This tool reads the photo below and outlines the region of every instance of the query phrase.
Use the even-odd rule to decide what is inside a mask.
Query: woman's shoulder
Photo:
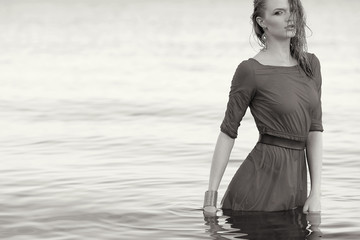
[[[254,64],[253,58],[247,58],[249,59],[245,59],[241,61],[238,65],[238,67],[240,67],[244,69],[245,70],[253,70]]]
[[[310,58],[317,58],[316,54],[315,53],[307,52],[306,53],[307,57]]]
[[[232,81],[232,85],[235,86],[246,86],[249,88],[254,88],[256,84],[255,85],[255,80],[253,63],[249,60],[243,60],[243,61],[239,63],[234,74]]]
[[[247,59],[243,59],[238,65],[237,68],[237,72],[241,72],[249,76],[254,76],[254,73],[259,66],[259,62],[255,59],[251,57]]]
[[[318,57],[313,53],[311,53],[307,52],[306,54],[311,66],[314,66],[315,67],[320,65],[320,61]]]
[[[315,80],[316,83],[318,87],[320,87],[322,83],[321,71],[321,67],[319,58],[313,53],[306,53],[311,67],[312,69],[313,74],[312,79]]]
[[[252,59],[248,59],[240,62],[237,67],[236,72],[237,75],[247,76],[248,77],[253,75],[254,69],[254,63],[250,60]]]

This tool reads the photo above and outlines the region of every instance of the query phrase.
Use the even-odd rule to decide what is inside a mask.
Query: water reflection
[[[209,227],[208,230],[212,239],[241,239],[264,240],[273,240],[271,239],[282,240],[299,239],[310,240],[321,239],[322,235],[320,228],[321,220],[321,213],[312,213],[306,214],[302,213],[302,208],[298,208],[290,211],[272,212],[244,212],[224,211],[221,218],[225,218],[225,223],[223,224],[219,223],[220,217],[216,216],[204,216],[205,224]],[[229,224],[231,228],[229,230]]]

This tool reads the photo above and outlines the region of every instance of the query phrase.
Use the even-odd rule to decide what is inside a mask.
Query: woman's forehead
[[[266,8],[271,11],[275,10],[276,9],[283,9],[288,10],[289,8],[289,4],[288,0],[266,0]]]

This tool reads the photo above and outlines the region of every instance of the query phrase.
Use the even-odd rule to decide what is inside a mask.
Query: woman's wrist
[[[216,191],[209,190],[205,192],[204,203],[203,207],[212,206],[216,207],[217,201],[218,192]]]
[[[309,196],[320,197],[321,197],[321,191],[320,190],[312,189],[311,188]]]

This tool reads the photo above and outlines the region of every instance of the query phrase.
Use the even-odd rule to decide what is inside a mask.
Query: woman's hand
[[[216,190],[209,190],[205,192],[203,212],[205,216],[205,217],[209,217],[216,216],[216,212],[217,210],[216,206],[218,193]]]
[[[203,213],[205,217],[211,217],[216,216],[217,208],[214,206],[207,206],[203,208]]]
[[[321,212],[320,194],[311,194],[310,192],[310,194],[306,201],[305,202],[303,209],[304,214],[305,213],[314,212]]]

